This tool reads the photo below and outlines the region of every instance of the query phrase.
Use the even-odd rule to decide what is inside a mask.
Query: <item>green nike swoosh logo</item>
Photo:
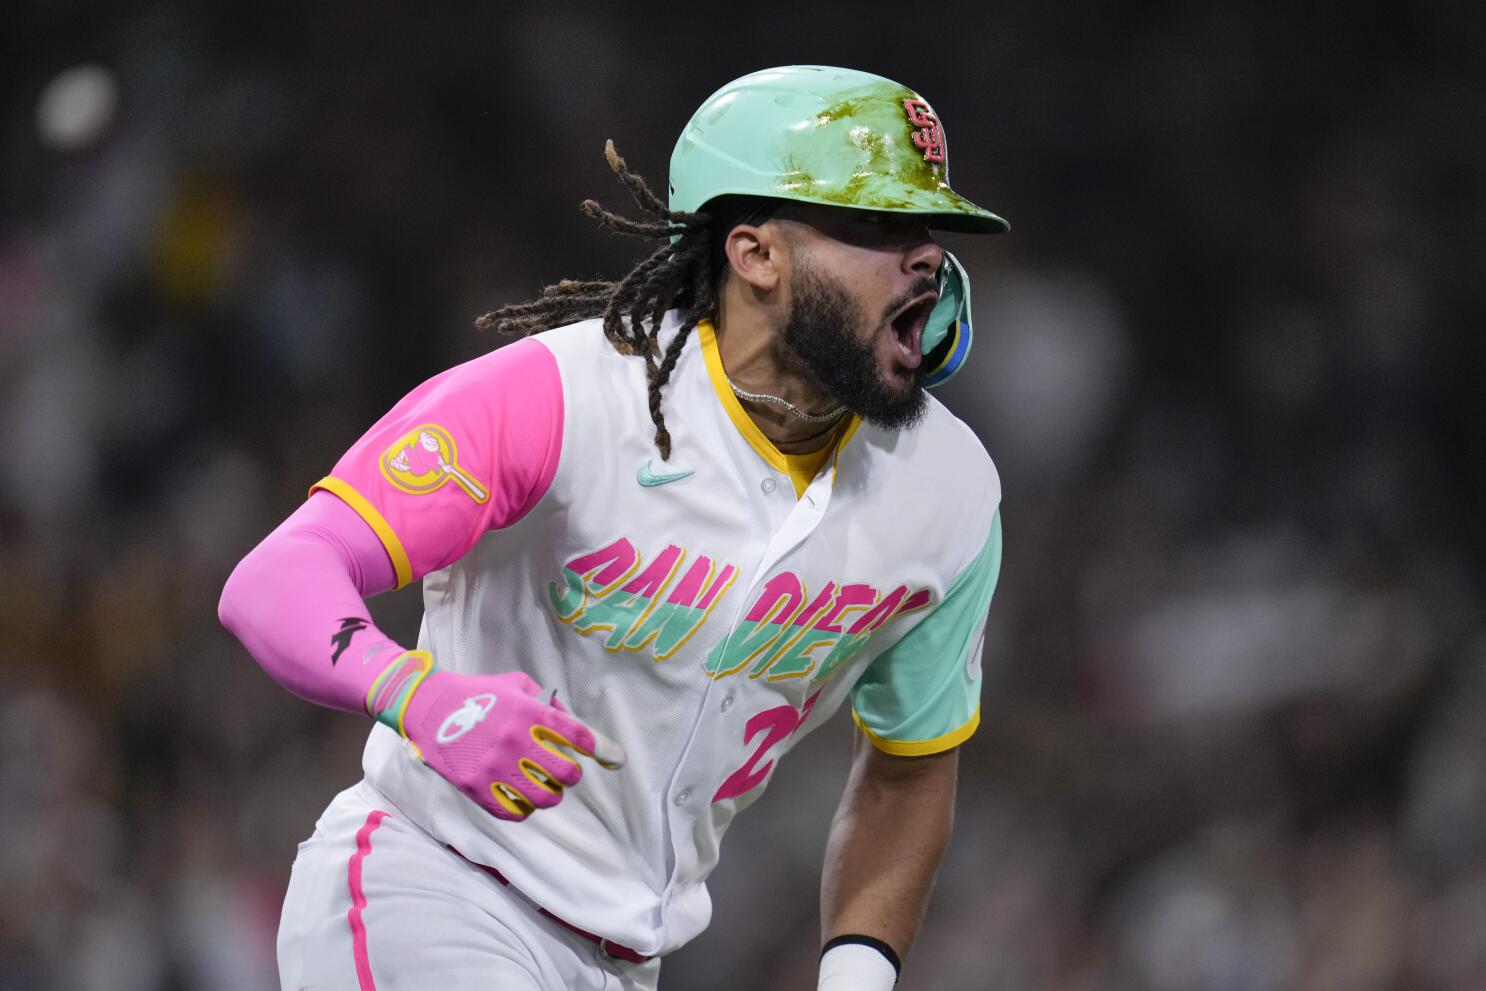
[[[670,473],[660,474],[653,472],[651,468],[651,462],[648,458],[640,467],[637,474],[637,480],[640,485],[647,487],[659,486],[685,478],[693,474],[693,469]]]

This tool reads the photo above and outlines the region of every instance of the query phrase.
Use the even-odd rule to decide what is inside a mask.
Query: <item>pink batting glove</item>
[[[522,821],[537,809],[557,805],[565,789],[580,782],[583,770],[561,747],[595,759],[609,769],[624,765],[624,750],[568,713],[553,697],[550,704],[539,697],[542,689],[525,673],[513,672],[491,675],[464,675],[439,669],[427,651],[409,651],[395,658],[376,679],[367,693],[367,710],[375,719],[392,727],[412,743],[424,762],[491,814],[503,820]]]

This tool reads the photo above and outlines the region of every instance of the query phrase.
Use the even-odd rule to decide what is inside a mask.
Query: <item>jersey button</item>
[[[776,487],[776,480],[772,477],[765,477],[761,482],[761,488],[764,493],[768,494],[773,492]]]
[[[691,795],[691,788],[684,788],[674,796],[673,803],[677,806],[682,806],[687,802]]]
[[[734,694],[730,691],[721,702],[720,711],[725,713],[731,708],[734,702]]]

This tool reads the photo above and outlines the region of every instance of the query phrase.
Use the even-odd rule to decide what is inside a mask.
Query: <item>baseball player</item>
[[[607,146],[608,160],[644,214],[633,220],[586,201],[584,210],[612,230],[657,241],[654,251],[618,282],[559,282],[534,301],[489,313],[478,322],[529,336],[423,382],[369,429],[312,489],[309,499],[240,563],[222,593],[221,618],[272,676],[304,699],[371,717],[362,781],[334,799],[297,853],[277,947],[284,988],[654,989],[662,956],[703,931],[712,911],[705,884],[730,821],[762,794],[778,760],[847,701],[861,736],[830,836],[823,876],[820,989],[889,989],[916,931],[951,825],[957,749],[978,727],[983,627],[1001,563],[1000,480],[974,433],[924,391],[962,368],[971,343],[968,277],[929,231],[1004,232],[1007,223],[950,189],[944,129],[922,96],[882,77],[840,68],[796,66],[760,71],[728,84],[699,107],[674,146],[667,205]],[[425,611],[415,650],[379,632],[363,599],[421,579]]]

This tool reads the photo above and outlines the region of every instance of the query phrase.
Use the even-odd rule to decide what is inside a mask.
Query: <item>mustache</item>
[[[926,293],[937,292],[940,287],[936,278],[924,276],[909,287],[904,293],[890,301],[884,309],[882,318],[883,322],[890,320],[899,310],[906,306],[914,299]]]

